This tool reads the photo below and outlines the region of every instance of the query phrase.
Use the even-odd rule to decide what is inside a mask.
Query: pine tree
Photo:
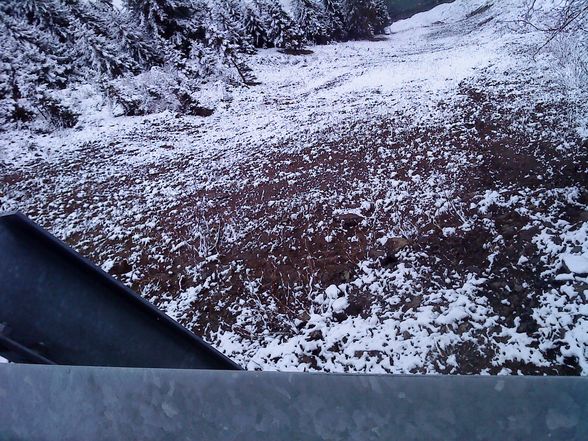
[[[271,45],[269,38],[260,14],[259,8],[256,4],[245,6],[243,21],[244,30],[247,37],[252,45],[257,48],[265,48]]]
[[[382,33],[389,22],[389,18],[386,6],[382,0],[345,0],[345,20],[348,33],[350,38],[358,39],[367,38],[372,38],[375,34]]]
[[[76,114],[65,103],[68,97],[60,91],[76,84],[89,82],[101,87],[113,78],[138,73],[163,62],[160,46],[145,36],[126,13],[117,12],[107,0],[4,0],[0,5],[1,22],[4,51],[0,51],[1,64],[0,75],[4,81],[0,96],[3,121],[31,121],[38,116],[42,116],[54,126],[72,126],[76,120]]]
[[[52,97],[51,91],[65,88],[68,83],[68,75],[72,73],[61,52],[58,42],[54,37],[37,26],[31,24],[25,19],[19,18],[14,9],[2,8],[0,12],[0,32],[3,37],[3,44],[0,50],[0,119],[7,123],[25,123],[34,119],[36,115],[42,115],[54,125],[71,127],[77,122],[77,115]],[[6,9],[16,16],[10,16],[5,13]]]
[[[30,25],[54,36],[64,49],[62,55],[70,58],[72,65],[77,66],[78,74],[83,70],[87,72],[96,69],[109,77],[121,75],[127,72],[137,72],[142,69],[161,62],[161,58],[157,53],[158,46],[147,39],[144,34],[135,31],[136,25],[127,20],[106,1],[60,0],[7,0],[5,9],[11,16],[23,18]],[[89,74],[89,79],[95,75]]]
[[[294,21],[282,7],[279,0],[273,0],[269,3],[260,3],[262,10],[266,17],[268,33],[268,38],[272,45],[278,48],[293,50],[300,50],[303,46],[303,36],[300,30]]]
[[[7,0],[0,4],[5,14],[16,19],[20,19],[25,21],[30,25],[57,36],[60,42],[68,41],[69,37],[68,33],[70,18],[70,13],[67,7],[59,0]]]
[[[235,70],[241,82],[246,85],[251,84],[256,80],[251,70],[239,54],[246,51],[249,45],[240,29],[238,22],[232,20],[227,9],[220,3],[221,11],[216,8],[212,8],[208,27],[206,31],[206,47],[200,50],[198,57],[202,63],[206,60],[212,65],[224,65]],[[213,53],[211,57],[206,49],[212,49]]]
[[[110,32],[111,36],[118,44],[121,50],[127,53],[142,70],[150,68],[154,66],[161,66],[164,61],[164,49],[160,41],[150,37],[146,33],[142,32],[138,22],[126,11],[114,11],[110,16]]]
[[[326,11],[313,0],[293,0],[294,18],[306,41],[318,44],[327,44],[332,38],[330,34]]]
[[[97,72],[103,75],[108,79],[113,78],[129,73],[137,73],[142,70],[140,61],[135,60],[130,54],[128,45],[131,41],[127,38],[124,42],[124,37],[128,35],[128,31],[122,35],[112,32],[118,29],[116,22],[116,15],[114,9],[107,4],[100,2],[88,2],[77,0],[66,0],[66,5],[70,12],[70,25],[72,41],[71,43],[73,58],[81,71],[89,71],[86,77],[91,79],[92,73]],[[142,52],[140,46],[143,42],[137,39],[135,49]],[[123,47],[123,43],[127,43],[127,47]]]
[[[341,0],[323,0],[323,5],[325,9],[330,34],[333,40],[340,41],[344,41],[347,37],[347,33],[345,29],[345,18],[342,5]]]
[[[205,32],[201,25],[204,6],[202,2],[192,2],[177,0],[126,0],[127,7],[145,30],[151,35],[172,43],[174,47],[186,56],[190,53],[193,42],[198,40],[202,41],[205,36]]]
[[[373,5],[372,9],[373,13],[373,29],[375,34],[382,34],[385,32],[385,28],[390,25],[391,21],[387,7],[384,0],[372,0]]]
[[[348,34],[350,38],[356,39],[371,38],[374,34],[374,30],[370,18],[370,5],[372,0],[346,0],[345,7],[345,20]]]
[[[236,0],[219,0],[211,6],[212,23],[223,32],[233,46],[235,46],[239,52],[249,54],[255,53],[255,47],[251,42],[245,30],[244,18],[245,14],[240,5]]]
[[[132,72],[137,72],[137,66],[127,54],[120,52],[115,44],[104,36],[97,34],[91,26],[76,19],[72,21],[73,35],[75,39],[75,43],[72,49],[73,54],[80,71],[87,70],[86,77],[90,78],[93,73],[97,72],[104,75],[107,78],[114,78]]]

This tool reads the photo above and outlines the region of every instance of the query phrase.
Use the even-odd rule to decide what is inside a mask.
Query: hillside
[[[271,49],[261,50],[249,60],[260,85],[230,89],[218,82],[207,89],[218,110],[207,118],[164,113],[140,117],[113,117],[105,111],[89,116],[84,126],[43,135],[24,130],[0,132],[0,211],[19,209],[248,369],[317,370],[334,372],[588,374],[588,286],[587,97],[584,89],[572,85],[549,52],[533,56],[546,36],[512,24],[522,12],[521,1],[458,0],[392,25],[384,39],[312,47],[312,54],[292,56]]]

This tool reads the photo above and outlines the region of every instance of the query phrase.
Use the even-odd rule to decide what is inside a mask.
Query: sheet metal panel
[[[0,338],[0,355],[15,361],[39,362],[43,359],[63,365],[115,366],[138,367],[214,369],[240,369],[237,365],[159,310],[25,217],[17,212],[0,216],[0,332],[5,338],[5,344]],[[36,360],[17,352],[18,344],[41,356]]]
[[[0,365],[0,440],[60,440],[225,441],[352,440],[497,441],[588,440],[588,378],[567,377],[489,377],[342,375],[264,372],[70,367],[40,365]]]

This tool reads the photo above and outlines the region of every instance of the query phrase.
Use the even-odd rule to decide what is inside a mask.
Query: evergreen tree
[[[328,24],[329,32],[333,40],[340,41],[344,41],[347,37],[347,33],[345,29],[345,17],[341,0],[323,0],[323,5],[326,12],[326,16]]]
[[[127,11],[114,11],[110,16],[110,33],[112,37],[118,44],[122,51],[126,52],[140,68],[145,69],[155,66],[161,66],[164,61],[164,48],[160,41],[149,36],[142,31],[138,23]]]
[[[382,0],[345,0],[345,21],[349,37],[354,39],[371,38],[378,33],[382,33],[389,20],[388,12]]]
[[[81,0],[63,0],[69,11],[69,30],[71,37],[72,58],[79,67],[79,71],[87,71],[86,77],[91,78],[97,72],[103,75],[106,79],[113,78],[132,72],[137,73],[141,70],[140,63],[134,60],[127,48],[123,47],[120,33],[118,36],[112,31],[117,29],[115,11],[110,5],[98,1],[88,2]],[[140,44],[138,40],[134,42]]]
[[[346,0],[345,9],[345,18],[347,30],[349,37],[354,39],[371,38],[375,34],[369,16],[369,7],[372,0]]]
[[[266,17],[268,33],[268,39],[273,47],[291,50],[297,50],[303,48],[303,36],[300,30],[294,21],[282,7],[279,0],[273,0],[268,3],[260,3],[262,10]]]
[[[387,26],[391,24],[391,20],[389,14],[389,12],[384,0],[373,0],[372,13],[373,11],[373,29],[375,34],[383,34]]]
[[[270,41],[262,19],[260,13],[258,5],[255,2],[254,4],[245,6],[243,21],[244,29],[246,35],[252,45],[257,48],[265,48],[271,46],[271,42]]]
[[[108,1],[62,0],[4,0],[0,5],[1,22],[4,50],[0,51],[1,75],[5,83],[0,96],[2,103],[2,119],[13,121],[29,121],[40,115],[56,126],[70,126],[75,124],[76,114],[64,104],[67,97],[59,91],[72,85],[83,82],[91,82],[100,87],[113,78],[142,71],[163,62],[159,46],[145,37],[128,15],[115,11]]]
[[[104,75],[107,78],[114,78],[132,72],[137,72],[138,69],[132,59],[126,53],[119,51],[117,45],[106,37],[95,32],[92,26],[79,20],[75,19],[72,22],[72,33],[75,42],[72,48],[73,57],[80,72],[84,72],[87,78],[91,78],[92,74],[97,72]]]
[[[186,56],[190,53],[193,43],[198,40],[202,41],[205,37],[205,30],[202,26],[202,18],[205,6],[202,2],[196,2],[176,0],[126,0],[126,6],[133,15],[150,35],[169,42],[178,50]]]
[[[220,0],[213,3],[211,7],[212,23],[223,32],[225,36],[230,42],[239,52],[249,54],[255,53],[255,48],[248,36],[245,29],[245,14],[237,0]]]
[[[122,15],[114,10],[106,1],[62,0],[8,0],[3,4],[4,10],[11,16],[26,20],[28,24],[54,36],[63,48],[61,56],[67,56],[79,75],[83,75],[82,70],[91,78],[95,76],[86,72],[95,69],[109,77],[114,77],[129,72],[139,72],[141,68],[162,62],[156,52],[157,45],[147,39],[127,20],[122,19]]]
[[[38,0],[7,0],[0,3],[0,6],[6,15],[16,19],[20,19],[40,30],[48,32],[58,37],[59,41],[63,43],[69,39],[68,28],[69,30],[70,14],[68,8],[59,0],[48,0],[44,1]]]
[[[241,82],[247,85],[253,83],[255,80],[251,70],[243,60],[239,53],[248,52],[254,50],[245,37],[245,36],[237,17],[231,17],[230,11],[225,2],[220,2],[217,6],[212,8],[208,27],[206,31],[206,47],[201,49],[201,53],[198,58],[203,62],[208,59],[209,63],[214,66],[224,65],[235,70],[239,77]],[[212,56],[211,57],[206,49],[212,49]]]
[[[114,8],[112,0],[0,0],[0,30],[3,38],[0,50],[0,120],[19,124],[33,121],[41,114],[55,126],[73,126],[77,115],[65,103],[74,102],[72,92],[80,84],[92,84],[119,104],[127,114],[141,114],[168,109],[199,114],[203,114],[197,98],[202,83],[220,78],[233,80],[242,84],[251,84],[255,79],[245,61],[244,54],[254,53],[255,48],[270,47],[292,50],[301,49],[305,41],[321,44],[347,38],[368,38],[383,31],[389,20],[382,0],[292,0],[293,12],[292,17],[282,8],[281,0],[252,0],[245,3],[241,0],[125,0],[127,8],[120,10]]]
[[[306,41],[318,44],[325,44],[332,40],[329,30],[329,26],[326,11],[313,0],[293,0],[294,18]]]
[[[7,15],[4,11],[15,12],[10,9],[0,9],[0,32],[3,37],[3,44],[0,50],[0,119],[6,123],[25,123],[33,120],[36,115],[42,115],[55,125],[71,127],[76,123],[77,116],[65,106],[60,104],[51,94],[51,90],[58,90],[66,87],[71,69],[64,60],[57,42],[52,35],[20,18]]]

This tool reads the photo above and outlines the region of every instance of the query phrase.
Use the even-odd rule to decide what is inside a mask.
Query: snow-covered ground
[[[0,210],[19,209],[249,369],[310,370],[411,373],[588,373],[588,212],[585,99],[581,91],[565,87],[549,55],[532,56],[543,35],[519,30],[513,22],[521,12],[520,1],[459,0],[393,25],[384,40],[315,47],[311,55],[291,56],[272,50],[261,51],[252,61],[261,85],[232,91],[217,83],[206,90],[219,109],[207,119],[164,114],[138,118],[109,118],[97,113],[80,128],[45,136],[23,132],[0,133]]]

